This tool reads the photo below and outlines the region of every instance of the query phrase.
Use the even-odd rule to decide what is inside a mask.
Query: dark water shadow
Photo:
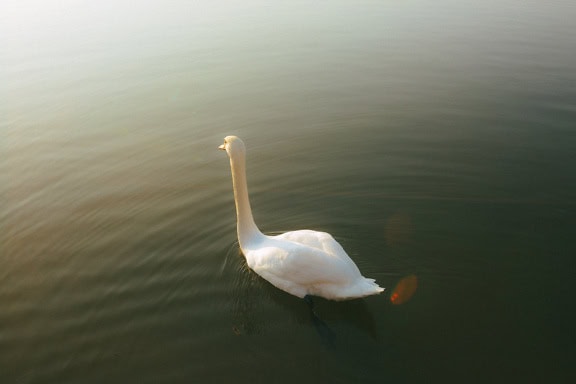
[[[332,348],[338,347],[339,331],[349,327],[353,328],[375,340],[378,339],[377,329],[372,312],[369,309],[364,299],[357,299],[345,301],[334,301],[325,299],[318,297],[312,297],[313,307],[311,307],[307,301],[291,295],[268,284],[269,296],[272,301],[290,312],[297,322],[304,324],[309,324],[313,326],[318,334],[322,343],[327,347]]]

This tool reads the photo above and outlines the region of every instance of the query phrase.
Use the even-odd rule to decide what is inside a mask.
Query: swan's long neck
[[[237,217],[237,225],[238,239],[242,250],[251,242],[258,240],[263,235],[259,230],[256,225],[253,218],[249,198],[246,178],[245,159],[245,153],[235,153],[234,156],[230,156],[230,160],[236,209]]]

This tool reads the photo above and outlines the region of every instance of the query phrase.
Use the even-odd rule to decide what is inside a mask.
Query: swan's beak
[[[225,148],[225,144],[223,144],[219,146],[218,149],[223,150],[227,149]]]

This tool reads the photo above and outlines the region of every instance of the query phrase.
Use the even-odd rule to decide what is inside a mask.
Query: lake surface
[[[0,197],[0,383],[242,383],[575,382],[576,306],[576,30],[574,1],[289,1],[59,1],[3,1],[0,7]],[[247,269],[236,240],[235,215],[228,157],[216,148],[229,133],[242,137],[248,148],[248,179],[255,220],[266,234],[306,228],[330,232],[343,245],[363,273],[388,289],[383,295],[345,302],[317,301],[317,313],[336,336],[331,346],[316,330],[305,302],[278,290]],[[419,286],[410,300],[395,306],[390,299],[396,285],[406,276],[416,276]]]

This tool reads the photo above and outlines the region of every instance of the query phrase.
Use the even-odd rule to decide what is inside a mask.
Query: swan
[[[240,247],[249,267],[260,276],[276,287],[297,297],[311,300],[311,296],[318,296],[331,300],[344,300],[358,298],[380,293],[384,291],[374,280],[362,276],[357,266],[330,234],[311,230],[297,230],[274,236],[264,235],[257,227],[253,218],[249,199],[245,168],[246,158],[246,149],[242,140],[235,136],[227,136],[218,148],[227,152],[230,160],[237,219],[237,234]]]

